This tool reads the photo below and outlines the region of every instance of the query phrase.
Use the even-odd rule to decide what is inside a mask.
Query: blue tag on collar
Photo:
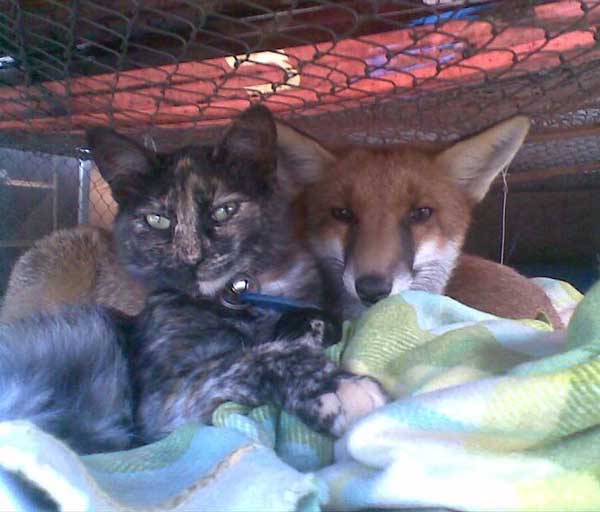
[[[240,302],[256,307],[273,309],[279,311],[292,311],[302,309],[320,309],[319,307],[311,303],[296,300],[283,297],[251,292],[244,292],[240,294]]]

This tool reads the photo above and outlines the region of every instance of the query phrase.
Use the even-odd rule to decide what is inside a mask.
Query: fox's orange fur
[[[562,326],[559,317],[543,290],[512,269],[478,257],[462,254],[462,247],[471,221],[472,209],[485,195],[493,180],[510,162],[520,147],[529,129],[529,119],[519,116],[499,124],[479,134],[440,151],[411,145],[375,147],[356,147],[333,153],[319,147],[317,155],[316,142],[298,133],[289,133],[295,144],[321,162],[320,178],[305,191],[303,209],[310,242],[322,265],[329,289],[340,313],[348,318],[381,298],[408,289],[414,289],[446,294],[472,307],[504,317],[517,318],[534,318],[542,312],[546,313],[556,327]]]

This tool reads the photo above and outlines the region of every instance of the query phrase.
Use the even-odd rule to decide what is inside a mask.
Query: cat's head
[[[131,272],[152,287],[165,286],[177,289],[194,296],[212,296],[218,294],[239,273],[255,273],[277,264],[289,250],[291,233],[290,204],[305,182],[313,178],[312,161],[307,161],[294,153],[293,145],[278,144],[277,127],[268,109],[256,105],[246,110],[230,125],[218,143],[192,146],[167,154],[154,153],[125,137],[107,128],[94,128],[88,132],[87,137],[93,158],[119,206],[114,226],[115,237],[121,260]]]

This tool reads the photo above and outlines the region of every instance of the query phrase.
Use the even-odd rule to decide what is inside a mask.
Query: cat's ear
[[[258,105],[246,109],[228,128],[219,144],[215,148],[214,157],[224,157],[229,160],[248,161],[260,164],[266,172],[270,172],[274,169],[276,157],[276,128],[271,112],[265,107]]]
[[[86,135],[87,142],[94,160],[102,176],[109,185],[114,198],[119,204],[140,190],[144,178],[151,172],[155,165],[156,155],[143,147],[136,142],[106,127],[97,127],[87,130]]]
[[[460,187],[476,202],[481,201],[485,196],[494,179],[502,170],[508,166],[522,145],[530,127],[530,119],[524,116],[517,116],[497,124],[478,134],[455,144],[437,156],[437,165],[445,172],[449,174]]]
[[[277,121],[277,177],[282,187],[288,194],[293,195],[297,194],[306,186],[319,181],[326,171],[336,160],[335,156],[311,137],[282,122]]]

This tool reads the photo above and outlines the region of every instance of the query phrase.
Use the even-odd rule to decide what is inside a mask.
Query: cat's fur
[[[297,189],[296,181],[281,175],[285,158],[276,147],[276,125],[267,109],[254,106],[235,120],[218,145],[189,147],[167,156],[151,153],[130,140],[103,128],[88,134],[92,154],[120,207],[113,234],[121,263],[152,290],[142,312],[132,320],[127,337],[137,424],[143,442],[156,440],[188,420],[209,420],[214,409],[222,402],[232,400],[253,406],[272,401],[304,419],[311,427],[339,435],[351,420],[386,401],[377,382],[342,371],[324,356],[321,345],[328,340],[328,320],[313,309],[281,317],[261,308],[234,310],[220,304],[220,295],[239,272],[251,276],[264,292],[318,303],[322,292],[313,258],[296,243],[292,229],[291,201]],[[70,358],[69,344],[78,345],[78,335],[59,319],[54,325],[50,317],[42,322],[52,339],[48,368]],[[23,319],[22,329],[32,328],[26,337],[44,344],[44,329]],[[113,353],[123,323],[114,323],[115,334],[97,343]],[[236,205],[228,219],[216,219],[216,212],[222,204]],[[99,409],[98,425],[113,423],[114,412]],[[114,374],[117,356],[112,357],[100,382]],[[85,311],[78,313],[93,323],[102,313]],[[160,216],[164,228],[153,227],[148,216]],[[85,366],[74,366],[71,371],[85,380]],[[94,451],[97,445],[92,431],[86,451]],[[90,392],[89,412],[98,409]],[[297,157],[288,152],[288,161],[301,164]],[[87,383],[91,390],[101,394],[103,388]],[[93,331],[85,343],[93,345],[96,335]],[[110,330],[112,321],[106,318],[103,328]],[[42,365],[40,356],[34,355],[35,365]],[[53,417],[60,417],[60,410],[52,410]],[[71,410],[67,400],[66,417]],[[54,382],[44,381],[51,388]]]
[[[210,422],[212,413],[219,404],[231,400],[251,406],[274,403],[295,414],[316,430],[339,436],[353,420],[386,402],[378,384],[367,377],[356,376],[342,370],[323,354],[323,347],[337,340],[339,334],[320,313],[311,310],[284,314],[270,335],[262,340],[255,337],[252,320],[247,312],[226,310],[209,300],[193,300],[175,292],[157,292],[151,296],[147,307],[139,317],[130,319],[100,306],[67,306],[56,314],[38,313],[10,324],[0,324],[0,421],[25,419],[62,439],[78,452],[84,454],[124,449],[160,439],[179,426],[191,421]]]
[[[11,324],[0,324],[0,420],[28,419],[47,431],[67,440],[74,449],[83,453],[124,449],[133,441],[133,424],[134,414],[128,365],[122,349],[124,345],[124,333],[120,327],[120,320],[110,312],[91,306],[81,306],[63,310],[60,315],[37,314]]]
[[[191,420],[209,421],[216,407],[227,400],[253,406],[271,402],[295,414],[316,430],[340,436],[353,419],[385,403],[384,396],[376,383],[367,377],[355,376],[342,370],[323,354],[323,347],[339,339],[339,329],[331,329],[326,317],[315,311],[284,314],[269,334],[258,334],[257,320],[251,311],[227,310],[211,301],[194,300],[170,290],[152,294],[144,311],[138,318],[134,362],[134,371],[138,401],[137,418],[143,440],[157,440],[175,428]]]

